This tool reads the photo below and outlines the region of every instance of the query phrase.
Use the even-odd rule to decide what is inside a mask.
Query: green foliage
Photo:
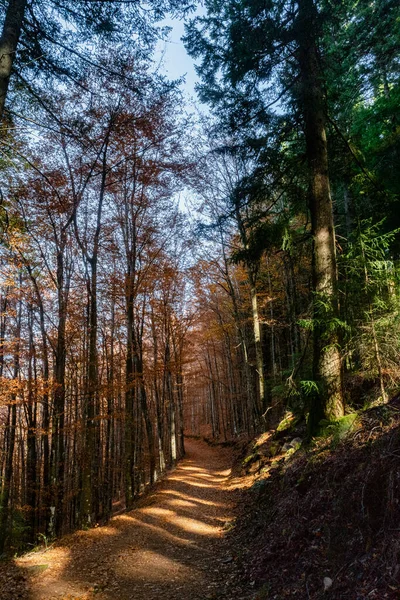
[[[303,329],[310,330],[312,331],[314,328],[314,322],[316,322],[312,319],[299,319],[297,322],[299,326],[303,328]]]
[[[399,230],[384,232],[384,220],[374,224],[371,218],[360,222],[349,238],[346,250],[339,259],[339,267],[342,274],[341,281],[341,289],[346,298],[346,302],[343,307],[343,313],[347,323],[345,340],[346,350],[353,366],[367,372],[373,377],[378,374],[377,351],[379,352],[384,368],[390,371],[397,368],[400,344],[399,270],[391,254],[391,249]],[[379,349],[375,348],[375,341]]]
[[[23,512],[16,508],[11,509],[13,510],[9,510],[7,527],[7,531],[5,533],[8,542],[7,546],[15,552],[17,553],[22,551],[26,545],[27,534],[29,533],[30,529],[27,523]],[[0,505],[2,504],[0,496]],[[0,519],[1,517],[1,509],[0,511]]]
[[[246,456],[244,460],[242,461],[242,465],[245,466],[257,458],[258,455],[256,454],[251,454],[247,456]]]
[[[253,215],[246,225],[248,229],[248,244],[246,248],[241,248],[233,251],[231,255],[232,262],[237,264],[242,263],[247,264],[252,263],[256,263],[260,260],[264,253],[269,251],[274,248],[279,248],[282,243],[284,229],[284,225],[281,221],[275,222],[265,221],[259,220]]]
[[[340,418],[333,421],[321,421],[320,426],[321,428],[319,434],[322,436],[332,437],[332,445],[335,446],[353,431],[357,428],[359,413],[349,413]]]
[[[304,380],[299,382],[300,389],[302,393],[303,394],[307,397],[311,397],[314,394],[318,394],[319,390],[318,388],[318,384],[314,381],[310,380]]]

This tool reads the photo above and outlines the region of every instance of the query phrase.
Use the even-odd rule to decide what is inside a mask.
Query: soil
[[[283,600],[288,597],[303,600],[400,600],[400,531],[399,526],[400,504],[400,398],[396,397],[390,404],[378,406],[362,413],[340,441],[334,434],[317,439],[306,449],[300,448],[292,454],[283,451],[288,441],[305,433],[301,425],[284,435],[280,432],[268,432],[248,444],[235,467],[242,485],[248,481],[248,491],[244,492],[234,530],[229,535],[240,550],[239,563],[239,577],[255,590],[251,600]]]
[[[232,525],[240,492],[228,484],[233,451],[226,448],[213,448],[202,442],[190,439],[186,444],[187,456],[168,476],[156,485],[154,491],[141,500],[134,510],[113,518],[108,525],[66,536],[49,549],[32,552],[0,566],[0,600],[70,600],[75,599],[88,600],[94,598],[101,600],[198,600],[211,599],[240,600],[248,597],[251,590],[241,588],[237,573],[236,560],[226,534]]]
[[[400,396],[390,403],[362,412],[341,438],[334,432],[305,447],[298,443],[304,435],[304,424],[295,422],[287,431],[267,431],[254,440],[237,443],[235,448],[212,446],[197,440],[187,439],[187,457],[130,511],[115,517],[106,526],[66,536],[46,551],[42,549],[0,565],[0,600],[94,600],[282,600],[288,597],[300,600],[400,600]]]

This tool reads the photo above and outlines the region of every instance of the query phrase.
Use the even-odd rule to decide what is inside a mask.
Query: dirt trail
[[[234,516],[235,492],[228,488],[227,481],[231,459],[229,450],[211,448],[202,442],[187,440],[187,457],[132,511],[112,519],[107,526],[67,536],[51,549],[29,554],[15,560],[12,566],[2,566],[0,570],[0,599],[5,600],[20,598],[28,600],[76,599],[87,600],[94,598],[104,600],[170,600],[239,599],[243,597],[239,590],[234,591],[235,565],[224,537],[224,531]]]

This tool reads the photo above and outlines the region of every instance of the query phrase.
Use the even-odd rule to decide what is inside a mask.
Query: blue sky
[[[185,75],[185,83],[181,86],[188,100],[191,99],[198,102],[195,90],[195,84],[199,81],[195,71],[193,59],[187,53],[181,38],[184,34],[184,22],[176,19],[167,19],[161,23],[172,28],[171,32],[169,36],[169,41],[160,43],[158,49],[156,59],[157,61],[164,51],[164,66],[161,70],[171,79],[177,79]],[[195,14],[200,14],[204,11],[200,7]]]

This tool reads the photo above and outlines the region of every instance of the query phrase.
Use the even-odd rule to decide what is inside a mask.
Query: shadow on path
[[[232,566],[222,543],[223,529],[233,518],[234,494],[225,487],[231,461],[230,450],[211,448],[202,442],[187,440],[187,457],[145,498],[130,512],[113,518],[108,525],[85,532],[81,531],[64,538],[53,548],[45,552],[27,555],[14,561],[14,567],[25,579],[20,598],[32,600],[88,599],[116,600],[203,600],[207,598],[229,598],[224,585],[232,576]]]

